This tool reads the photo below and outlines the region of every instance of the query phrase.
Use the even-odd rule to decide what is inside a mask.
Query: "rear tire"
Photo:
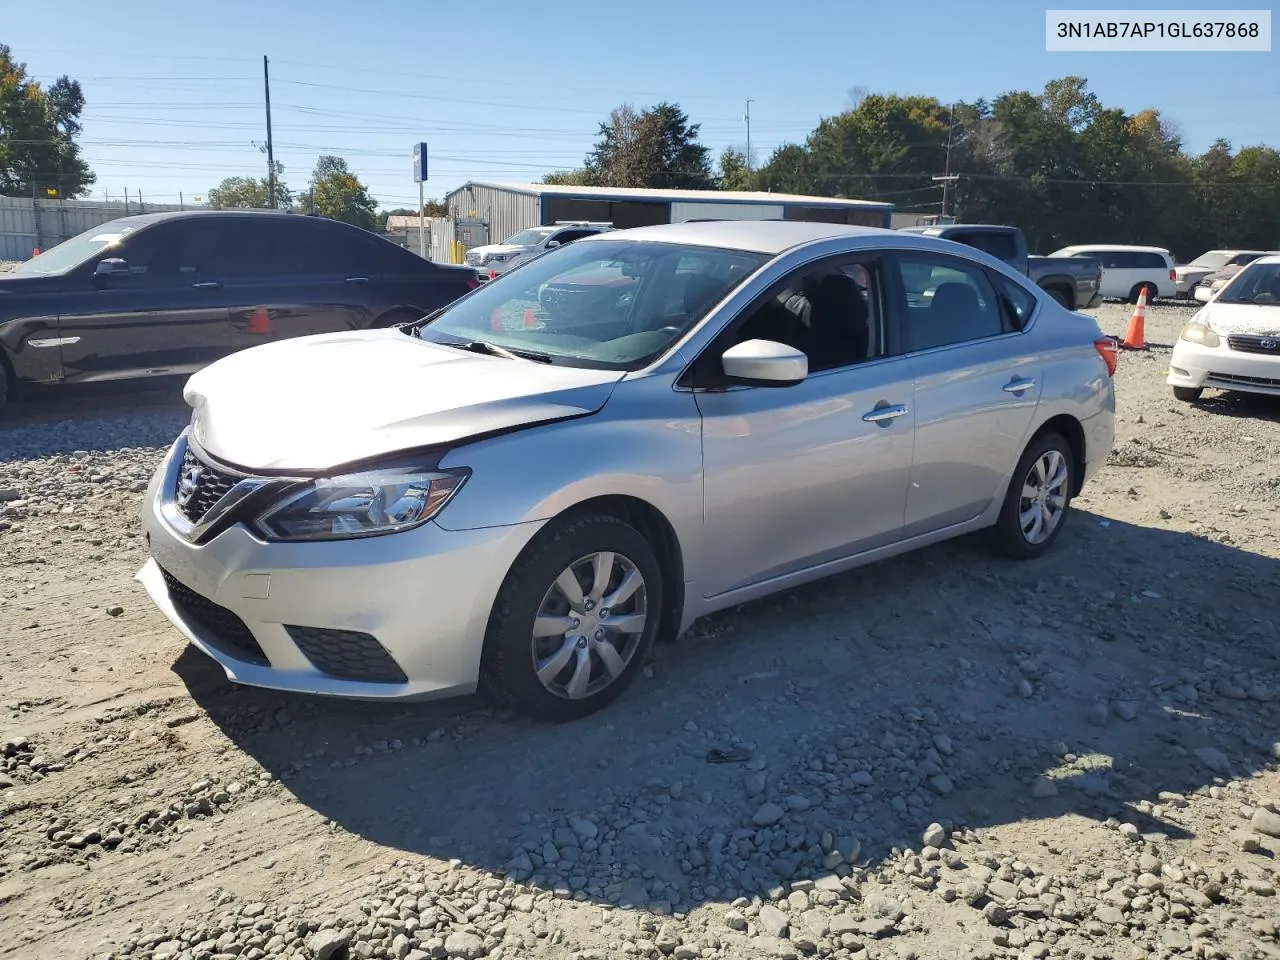
[[[1200,400],[1203,392],[1203,388],[1196,388],[1173,386],[1173,394],[1177,400],[1188,403],[1194,403]]]
[[[995,545],[1001,552],[1015,559],[1034,559],[1048,552],[1060,534],[1070,508],[1076,466],[1072,449],[1062,435],[1051,433],[1038,438],[1026,449],[1013,473],[999,517],[993,531]]]
[[[637,675],[659,629],[663,610],[663,584],[659,562],[647,538],[625,522],[608,514],[592,514],[554,521],[535,538],[512,566],[496,598],[487,629],[481,668],[481,683],[495,700],[541,721],[569,722],[600,710],[625,691]]]
[[[1133,304],[1137,303],[1143,290],[1147,290],[1147,298],[1148,304],[1152,303],[1156,298],[1158,294],[1158,289],[1153,285],[1145,282],[1136,285],[1131,291],[1129,297],[1129,302]]]
[[[1046,288],[1046,293],[1056,302],[1061,306],[1069,310],[1073,309],[1068,297],[1063,291],[1057,288]]]

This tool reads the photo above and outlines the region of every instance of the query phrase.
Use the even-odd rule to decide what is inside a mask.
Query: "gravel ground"
[[[237,688],[161,619],[131,578],[145,554],[134,520],[140,491],[166,444],[188,419],[172,391],[133,404],[89,398],[21,409],[0,431],[0,956],[158,960],[297,958],[901,958],[1279,958],[1280,684],[1276,603],[1280,550],[1280,404],[1223,394],[1194,407],[1175,402],[1162,381],[1169,347],[1190,310],[1169,305],[1149,311],[1150,352],[1121,356],[1117,447],[1106,470],[1085,491],[1055,552],[1035,564],[1001,562],[970,539],[943,545],[717,615],[656,653],[639,684],[609,711],[568,727],[543,727],[495,711],[479,700],[408,706],[330,702]],[[1122,333],[1128,309],[1109,305],[1097,311],[1107,332]]]

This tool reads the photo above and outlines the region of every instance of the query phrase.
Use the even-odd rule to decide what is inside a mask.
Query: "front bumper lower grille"
[[[240,661],[260,665],[269,665],[269,661],[247,625],[234,613],[195,592],[172,576],[168,571],[161,568],[162,573],[170,599],[181,614],[204,632],[204,640],[226,655]]]
[[[405,683],[408,679],[399,666],[377,639],[370,634],[354,631],[287,625],[285,629],[292,640],[317,669],[336,679],[374,683]]]
[[[1255,387],[1262,387],[1280,390],[1280,378],[1257,377],[1232,374],[1212,373],[1208,375],[1208,385],[1229,389],[1234,385],[1242,388]]]

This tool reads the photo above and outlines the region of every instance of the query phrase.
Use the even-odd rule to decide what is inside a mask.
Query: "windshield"
[[[1259,263],[1255,261],[1235,275],[1233,279],[1227,283],[1215,301],[1219,303],[1235,303],[1274,306],[1280,305],[1280,263]]]
[[[1189,263],[1188,266],[1202,267],[1215,270],[1223,266],[1230,260],[1232,255],[1228,252],[1220,251],[1208,251]]]
[[[552,229],[540,229],[534,228],[521,231],[505,240],[504,245],[521,246],[531,246],[539,244],[547,238],[553,231]]]
[[[654,359],[701,320],[708,310],[770,258],[762,254],[670,244],[629,241],[591,241],[560,247],[490,282],[454,304],[418,333],[423,339],[452,345],[484,341],[515,351],[530,351],[561,364],[609,369],[638,369]]]
[[[20,276],[50,276],[64,274],[106,250],[117,245],[129,234],[135,231],[141,225],[134,219],[120,219],[96,227],[54,246],[20,265],[14,273]]]

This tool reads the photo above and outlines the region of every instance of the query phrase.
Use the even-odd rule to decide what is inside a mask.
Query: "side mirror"
[[[546,249],[550,250],[561,246],[561,242],[557,240],[550,240],[546,245]]]
[[[1195,287],[1193,293],[1194,299],[1200,302],[1208,302],[1212,296],[1211,290],[1202,284]]]
[[[796,385],[804,381],[808,373],[808,358],[802,351],[778,342],[756,339],[737,344],[726,350],[721,356],[724,373],[735,382],[751,386],[783,387]]]
[[[103,278],[130,275],[130,268],[128,262],[120,258],[105,258],[97,263],[94,273],[95,278]]]

